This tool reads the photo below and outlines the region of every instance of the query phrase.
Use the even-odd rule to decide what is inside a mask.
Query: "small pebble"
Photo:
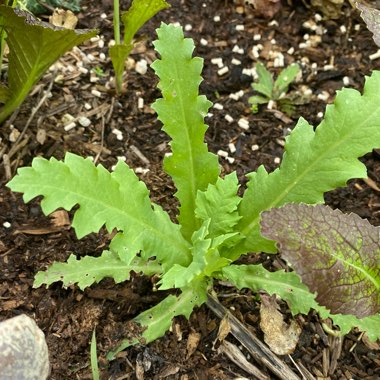
[[[228,123],[232,123],[234,120],[232,116],[228,114],[225,115],[225,119]]]
[[[91,89],[91,94],[97,97],[101,97],[101,92],[97,90],[93,89],[92,91]]]
[[[287,52],[289,55],[293,55],[295,50],[294,47],[290,47]]]
[[[217,65],[222,64],[223,66],[223,59],[219,57],[215,57],[217,58],[212,58],[211,61],[212,64],[216,64]]]
[[[272,21],[268,23],[268,25],[269,27],[276,26],[276,27],[279,26],[278,22],[276,20],[272,20]]]
[[[11,227],[11,223],[7,221],[3,223],[3,227],[8,229],[9,228]]]
[[[225,157],[225,158],[231,165],[235,160],[235,158],[231,157]]]
[[[190,24],[186,24],[184,28],[185,31],[191,31],[192,29],[192,25]]]
[[[243,74],[249,76],[255,77],[256,76],[256,72],[255,68],[243,68],[242,73]]]
[[[85,127],[89,127],[87,126],[91,125],[91,120],[88,118],[84,116],[80,116],[78,119],[78,123],[82,126]]]
[[[147,61],[144,59],[142,59],[137,62],[136,63],[135,69],[137,73],[142,74],[140,75],[145,75],[147,71],[148,67]]]
[[[107,17],[108,16],[104,13],[103,12],[100,16],[101,19],[106,19]]]
[[[214,21],[215,22],[220,22],[220,16],[216,15],[216,17],[215,15],[213,19]]]
[[[323,112],[318,112],[317,115],[318,118],[323,118]]]
[[[267,103],[267,108],[268,110],[272,110],[274,108],[275,102],[273,100],[269,100],[268,105]]]
[[[221,76],[225,74],[229,71],[229,68],[226,66],[225,66],[221,68],[217,71],[217,73],[220,77]]]
[[[76,127],[76,123],[75,122],[71,122],[69,123],[64,126],[64,130],[66,131],[70,131],[72,129]]]
[[[248,120],[247,120],[243,118],[241,118],[240,120],[239,118],[238,125],[239,127],[245,130],[248,130],[249,128],[249,124]]]
[[[346,76],[344,77],[343,78],[343,83],[346,87],[347,86],[350,84],[350,78]]]
[[[371,60],[375,60],[379,58],[380,58],[380,49],[375,53],[370,55],[369,58]]]
[[[92,62],[96,59],[95,58],[94,55],[93,55],[89,53],[90,54],[86,54],[88,55],[86,56],[89,61]]]
[[[274,159],[274,163],[277,164],[278,164],[282,161],[281,160],[279,157],[275,157]]]
[[[202,38],[200,41],[200,44],[203,46],[207,46],[208,45],[208,41],[206,39]]]
[[[224,108],[224,106],[223,105],[219,103],[215,103],[213,106],[213,108],[217,109],[218,110],[223,110]]]
[[[84,74],[88,74],[88,70],[89,71],[87,68],[83,67],[79,67],[79,69],[78,69],[80,73]]]
[[[235,153],[236,151],[236,147],[234,143],[230,143],[229,142],[228,147],[231,153]]]
[[[244,31],[245,27],[244,29],[244,25],[238,24],[240,25],[236,25],[235,28],[237,31]]]
[[[218,156],[226,158],[227,156],[228,158],[228,152],[222,150],[218,150],[217,153]]]
[[[254,151],[260,150],[259,149],[259,145],[255,144],[251,146],[251,150]]]
[[[327,91],[323,91],[317,95],[317,98],[321,100],[326,102],[329,98],[330,96],[328,92]]]
[[[104,40],[105,39],[99,39],[98,44],[98,46],[101,50],[103,48],[105,43]]]
[[[235,58],[234,57],[231,61],[232,64],[235,65],[241,65],[242,62],[239,60]]]
[[[138,106],[137,104],[138,109],[143,109],[144,107],[144,99],[140,97],[138,99]]]
[[[135,173],[138,174],[143,174],[143,175],[147,174],[150,170],[151,169],[147,168],[138,167],[134,169]]]

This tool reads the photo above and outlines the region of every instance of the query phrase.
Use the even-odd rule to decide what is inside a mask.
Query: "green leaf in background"
[[[121,93],[122,87],[122,77],[124,70],[124,64],[126,60],[133,48],[133,44],[132,41],[137,31],[150,19],[161,10],[171,6],[164,0],[133,0],[131,7],[127,11],[122,14],[121,19],[124,25],[124,40],[122,44],[115,36],[117,44],[109,48],[109,52],[115,73],[117,91]],[[119,26],[119,20],[116,20],[118,29]]]
[[[167,297],[157,305],[145,311],[137,316],[133,321],[137,326],[137,331],[140,330],[134,337],[124,340],[120,346],[115,351],[108,354],[107,359],[112,360],[117,353],[132,345],[141,342],[145,345],[164,335],[170,328],[174,317],[176,316],[183,315],[188,319],[194,308],[206,302],[207,298],[207,283],[204,281],[193,282],[191,287],[182,289],[182,293],[178,296],[171,295]]]
[[[0,103],[6,103],[9,97],[9,89],[5,86],[1,84],[0,85]]]
[[[373,38],[376,45],[380,47],[380,10],[370,7],[369,7],[365,4],[361,2],[356,2],[356,6],[361,12],[361,16],[365,23],[366,23],[367,27],[373,34]]]
[[[170,7],[170,4],[163,0],[133,0],[131,7],[127,11],[122,14],[121,19],[124,25],[124,44],[130,45],[134,36],[139,29],[149,20],[156,14],[161,10]]]
[[[109,47],[109,53],[115,73],[116,83],[119,92],[122,88],[122,78],[124,70],[125,61],[129,55],[133,48],[133,45],[129,44],[127,45],[121,44],[117,44]]]
[[[263,236],[276,241],[281,256],[288,261],[310,290],[317,293],[316,299],[319,304],[325,306],[334,314],[351,314],[361,318],[380,312],[380,227],[374,227],[366,220],[362,219],[356,214],[345,215],[339,210],[333,210],[325,205],[310,206],[303,204],[288,204],[280,208],[275,208],[262,213],[261,230]]]
[[[365,165],[356,158],[364,155],[373,149],[380,147],[380,71],[374,71],[371,76],[366,78],[363,95],[353,89],[344,89],[338,92],[334,104],[327,106],[324,119],[314,132],[313,127],[301,118],[292,132],[286,139],[285,152],[280,168],[269,174],[262,165],[256,172],[248,174],[249,182],[239,207],[239,212],[242,217],[238,224],[238,230],[247,238],[236,246],[234,256],[238,257],[247,252],[254,251],[277,252],[274,243],[262,237],[259,229],[260,213],[265,210],[283,205],[287,203],[300,203],[315,204],[324,202],[324,193],[336,188],[345,186],[348,180],[354,178],[363,178],[367,176]]]
[[[7,34],[7,42],[9,49],[8,88],[8,97],[6,103],[0,111],[0,124],[21,104],[28,94],[35,83],[39,80],[46,70],[66,52],[75,46],[96,35],[97,30],[72,30],[55,27],[47,23],[40,22],[35,19],[28,13],[5,6],[0,6],[0,26],[4,28]]]
[[[287,92],[288,90],[289,85],[294,81],[301,70],[298,64],[295,63],[291,65],[282,70],[274,83],[273,92],[273,97],[274,99],[278,99],[282,94]]]
[[[189,244],[182,236],[178,225],[172,223],[167,213],[159,207],[153,208],[149,198],[149,192],[144,184],[126,164],[120,161],[116,166],[114,171],[110,173],[101,165],[95,166],[90,160],[82,158],[67,152],[64,163],[53,158],[49,161],[42,158],[34,158],[32,167],[19,169],[18,174],[7,184],[13,191],[24,192],[23,201],[27,202],[40,194],[45,198],[41,201],[42,210],[47,215],[58,208],[69,210],[76,204],[81,205],[75,212],[72,225],[79,238],[93,232],[97,232],[104,224],[110,233],[114,228],[125,233],[125,243],[128,250],[120,258],[127,263],[140,251],[143,258],[148,259],[153,256],[159,257],[164,263],[166,259],[185,265],[189,262]]]
[[[125,264],[117,255],[109,251],[103,251],[102,255],[98,257],[85,256],[77,260],[75,255],[71,255],[66,263],[62,263],[56,262],[44,272],[37,272],[33,286],[36,288],[44,284],[49,285],[55,282],[61,281],[65,287],[77,284],[80,289],[83,290],[93,284],[99,282],[105,277],[113,278],[116,284],[129,279],[131,271],[151,275],[158,273],[161,269],[160,265],[154,262],[146,262],[145,260],[137,259],[129,265]]]
[[[254,83],[252,84],[252,88],[256,91],[264,95],[269,99],[273,98],[272,97],[273,83],[273,78],[271,74],[262,63],[258,62],[255,67],[259,79],[258,83]]]
[[[184,39],[182,28],[162,23],[157,32],[159,39],[154,42],[155,49],[160,53],[161,59],[154,62],[152,67],[160,79],[158,86],[162,92],[163,98],[156,101],[151,107],[158,113],[158,118],[163,124],[163,129],[172,139],[171,143],[172,155],[164,159],[164,169],[173,179],[177,189],[176,196],[180,203],[179,221],[182,227],[182,232],[186,239],[190,241],[193,232],[200,227],[201,221],[197,219],[195,213],[197,192],[206,190],[207,186],[216,182],[219,172],[219,166],[217,156],[209,152],[204,142],[204,138],[207,127],[204,123],[204,119],[211,104],[204,96],[199,96],[198,91],[201,80],[201,72],[203,64],[203,59],[191,57],[195,45],[191,39]]]

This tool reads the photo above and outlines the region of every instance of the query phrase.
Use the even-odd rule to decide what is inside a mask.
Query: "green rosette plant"
[[[34,287],[61,281],[65,287],[77,284],[81,290],[109,276],[117,282],[129,280],[131,272],[159,276],[158,290],[177,290],[133,319],[135,335],[129,336],[108,357],[113,358],[116,353],[135,343],[146,344],[162,336],[170,327],[175,316],[183,315],[188,318],[196,306],[205,303],[215,280],[229,281],[238,288],[248,288],[277,295],[287,302],[292,313],[307,313],[312,309],[317,310],[322,318],[331,318],[344,335],[354,326],[366,331],[372,341],[380,337],[378,248],[379,244],[379,228],[359,223],[356,216],[351,223],[336,226],[346,217],[334,214],[330,220],[330,212],[314,205],[324,203],[324,192],[346,185],[349,179],[366,177],[366,167],[357,159],[380,145],[380,72],[376,71],[366,79],[363,95],[352,89],[343,89],[338,93],[334,104],[327,107],[324,119],[316,129],[301,118],[292,132],[286,139],[285,152],[280,167],[269,174],[262,165],[256,172],[247,173],[247,188],[242,196],[238,196],[239,182],[235,172],[221,177],[217,156],[209,152],[204,141],[206,129],[204,118],[211,104],[199,91],[203,61],[192,57],[194,46],[192,39],[184,38],[182,28],[164,24],[157,30],[158,40],[153,43],[161,57],[151,65],[160,79],[159,86],[163,96],[152,105],[170,138],[171,155],[164,158],[164,170],[172,177],[177,189],[176,196],[180,204],[176,223],[159,205],[150,201],[147,187],[127,164],[120,161],[111,173],[101,165],[95,166],[90,160],[68,153],[63,161],[35,158],[31,167],[21,168],[8,185],[13,191],[22,192],[25,202],[42,195],[41,207],[46,215],[59,208],[70,210],[76,205],[72,226],[80,238],[105,226],[108,231],[118,230],[107,251],[97,257],[71,255],[66,263],[54,263],[47,271],[37,273]],[[252,252],[277,253],[275,240],[295,271],[269,271],[261,265],[239,265],[234,263],[240,256]],[[319,288],[316,283],[338,278],[336,271],[342,275],[347,271],[345,291],[338,295],[343,303],[347,301],[359,307],[339,308],[333,290],[325,297],[318,296]],[[294,222],[295,207],[304,204],[316,211],[304,211]],[[319,246],[313,254],[306,255],[302,241],[307,241],[306,247]],[[354,230],[351,241],[344,238],[349,232],[340,229]],[[290,239],[286,235],[288,223],[294,231]],[[372,239],[369,249],[364,241],[367,235]],[[331,260],[338,264],[325,270]],[[302,234],[302,228],[307,228],[307,234]],[[287,251],[293,251],[294,260]],[[288,204],[293,208],[280,208]],[[304,261],[297,261],[300,254]]]

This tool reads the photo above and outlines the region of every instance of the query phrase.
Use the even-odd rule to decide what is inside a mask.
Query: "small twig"
[[[99,152],[97,154],[94,160],[94,164],[95,162],[96,164],[99,159],[104,147],[104,140],[105,128],[105,124],[109,125],[108,124],[112,116],[115,102],[114,98],[112,98],[111,104],[108,110],[108,112],[105,120],[104,117],[104,113],[102,113],[101,118],[101,139]]]
[[[300,373],[302,377],[303,380],[315,380],[315,379],[312,375],[311,377],[308,375],[311,375],[310,372],[304,372],[305,368],[294,361],[291,355],[288,355],[289,358]]]
[[[103,114],[101,117],[101,140],[99,152],[96,155],[94,159],[94,164],[96,164],[99,159],[102,152],[102,151],[104,144],[104,138],[105,122]]]
[[[252,363],[248,362],[244,355],[237,346],[228,341],[224,340],[218,350],[218,352],[224,353],[229,359],[246,372],[253,376],[259,380],[270,380],[270,377],[266,375],[257,368]]]
[[[215,298],[209,294],[206,305],[220,318],[223,318],[227,313],[231,326],[231,333],[250,353],[255,360],[263,365],[282,380],[301,380],[298,376],[262,342],[256,337],[234,316]]]
[[[3,157],[3,161],[5,172],[5,177],[7,183],[12,177],[11,167],[9,157],[7,154],[4,154]]]
[[[38,103],[37,106],[33,108],[31,114],[24,127],[8,154],[9,158],[10,158],[15,154],[19,147],[18,146],[20,141],[21,141],[25,134],[30,124],[34,117],[45,101],[48,97],[54,83],[55,75],[53,75],[48,87],[44,94]]]
[[[150,162],[146,156],[135,146],[134,145],[130,145],[130,149],[145,165],[149,166]]]

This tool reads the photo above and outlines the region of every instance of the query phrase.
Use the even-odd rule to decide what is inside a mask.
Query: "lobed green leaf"
[[[374,71],[371,77],[367,77],[362,97],[358,91],[351,89],[344,89],[338,92],[334,104],[327,106],[325,118],[314,132],[313,127],[301,118],[292,132],[286,139],[285,152],[280,168],[269,174],[262,165],[255,173],[248,174],[249,182],[239,207],[239,212],[242,217],[238,225],[238,230],[247,238],[236,247],[234,256],[238,258],[240,254],[252,251],[276,252],[274,243],[262,237],[259,230],[260,213],[265,210],[283,205],[287,203],[305,203],[310,204],[323,203],[323,196],[326,192],[345,185],[349,179],[366,177],[366,167],[357,158],[380,146],[380,71]]]
[[[288,272],[282,271],[270,272],[261,265],[232,265],[221,270],[221,278],[229,281],[239,289],[248,288],[255,292],[261,291],[265,291],[271,295],[276,294],[282,299],[287,302],[293,315],[300,313],[306,314],[312,309],[316,310],[322,319],[331,318],[335,325],[339,326],[341,335],[347,334],[352,328],[356,327],[366,332],[371,341],[375,341],[380,338],[380,314],[359,319],[353,315],[331,314],[325,307],[318,304],[315,299],[315,295],[310,292],[306,285],[303,284],[298,276],[295,272]]]
[[[149,198],[149,193],[145,185],[126,164],[120,161],[116,166],[114,172],[110,173],[101,165],[95,166],[90,160],[82,158],[73,154],[67,153],[64,162],[58,161],[53,158],[49,160],[38,158],[33,159],[32,167],[19,169],[18,174],[7,184],[13,191],[24,192],[24,201],[27,202],[40,194],[44,197],[41,203],[42,210],[46,215],[60,207],[70,211],[75,204],[80,206],[75,212],[72,225],[79,239],[92,232],[97,232],[104,224],[109,232],[115,229],[124,232],[124,243],[127,249],[120,257],[124,262],[129,263],[139,251],[145,259],[155,256],[164,265],[170,266],[173,262],[186,265],[190,260],[189,244],[182,236],[178,225],[172,223],[167,213],[157,206],[153,208]]]
[[[130,338],[124,340],[118,348],[114,352],[110,352],[107,357],[110,361],[119,352],[132,345],[139,343],[147,344],[164,335],[170,328],[174,317],[176,316],[183,315],[188,319],[194,308],[206,302],[207,298],[207,288],[208,284],[204,280],[193,282],[191,287],[182,289],[182,293],[178,296],[171,295],[167,297],[157,305],[145,311],[136,317],[133,321],[141,332]]]
[[[199,58],[191,58],[194,47],[193,40],[184,38],[182,28],[162,23],[157,32],[159,39],[154,42],[155,49],[160,53],[161,58],[153,63],[152,67],[160,79],[159,85],[163,98],[157,100],[152,106],[158,115],[158,119],[163,123],[163,129],[172,139],[171,143],[172,155],[164,159],[164,169],[173,179],[177,189],[176,196],[180,203],[180,213],[178,218],[182,228],[182,232],[186,239],[190,241],[193,232],[200,227],[201,221],[197,219],[195,213],[197,192],[206,190],[207,186],[216,182],[219,174],[219,168],[217,156],[209,152],[204,142],[204,138],[207,127],[203,120],[206,115],[211,104],[204,96],[198,96],[203,60]]]
[[[303,313],[307,314],[313,305],[317,305],[315,301],[315,297],[301,281],[295,272],[286,272],[282,270],[274,272],[270,272],[264,268],[261,264],[257,265],[231,265],[223,269],[221,273],[224,279],[226,279],[239,289],[248,288],[255,292],[264,291],[271,295],[276,294],[288,303],[293,314]]]
[[[116,284],[129,279],[131,271],[138,273],[143,273],[148,275],[152,275],[160,271],[161,268],[159,264],[152,262],[147,263],[145,260],[137,259],[129,265],[122,262],[118,256],[112,252],[108,251],[103,251],[102,255],[98,257],[85,256],[77,260],[75,255],[71,255],[66,263],[62,263],[56,262],[44,272],[39,272],[36,274],[33,286],[36,288],[44,284],[49,285],[55,282],[61,281],[65,287],[77,284],[80,289],[83,290],[93,284],[100,282],[103,278],[108,277],[113,278]]]

